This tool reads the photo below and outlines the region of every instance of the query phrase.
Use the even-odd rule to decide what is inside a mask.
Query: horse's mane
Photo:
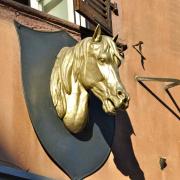
[[[78,43],[73,47],[66,47],[61,49],[57,56],[51,75],[50,84],[50,88],[53,102],[55,106],[59,116],[62,118],[64,117],[66,110],[66,94],[71,94],[72,88],[72,82],[71,84],[72,78],[72,74],[73,72],[73,77],[75,81],[77,81],[79,73],[81,69],[82,63],[87,59],[88,43],[87,43],[90,39],[91,38],[86,38]]]

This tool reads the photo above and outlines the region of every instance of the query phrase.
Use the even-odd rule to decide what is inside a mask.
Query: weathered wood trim
[[[51,24],[55,24],[66,28],[72,30],[70,31],[74,31],[78,33],[80,32],[80,26],[77,25],[67,21],[53,16],[42,12],[27,6],[16,2],[11,0],[0,0],[0,6],[5,6],[9,8],[11,8],[19,12],[20,13],[27,15],[25,16],[30,16],[36,19],[38,18]]]

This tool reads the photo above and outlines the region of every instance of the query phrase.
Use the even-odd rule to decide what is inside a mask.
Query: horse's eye
[[[106,62],[105,61],[105,59],[103,58],[99,58],[99,62],[102,63]]]

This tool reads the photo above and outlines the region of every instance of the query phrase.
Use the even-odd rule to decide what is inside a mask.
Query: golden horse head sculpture
[[[84,39],[78,43],[73,47],[65,47],[61,49],[58,55],[51,73],[50,86],[50,90],[53,102],[59,117],[63,120],[64,124],[69,131],[73,133],[77,133],[81,131],[85,126],[87,122],[88,110],[88,95],[87,90],[90,89],[102,102],[102,106],[105,112],[114,114],[118,108],[125,109],[128,107],[129,101],[129,97],[125,89],[120,80],[119,76],[118,67],[120,66],[123,59],[123,56],[118,52],[115,41],[118,37],[112,38],[101,34],[101,29],[98,24],[94,33],[93,37],[88,37]]]

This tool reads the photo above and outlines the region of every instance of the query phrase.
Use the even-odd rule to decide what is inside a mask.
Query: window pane
[[[42,6],[42,11],[43,11],[54,16],[67,20],[68,20],[68,13],[67,0],[41,0],[40,2]]]
[[[84,17],[83,17],[78,13],[74,11],[74,1],[72,0],[30,0],[31,3],[31,7],[44,12],[48,14],[50,14],[54,16],[59,18],[64,19],[71,22],[81,26],[86,27],[86,21]]]

